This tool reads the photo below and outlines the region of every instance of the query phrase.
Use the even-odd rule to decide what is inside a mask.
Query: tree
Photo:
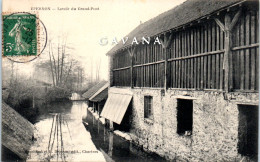
[[[67,36],[64,36],[62,41],[58,40],[58,43],[56,44],[51,40],[49,40],[49,62],[50,70],[52,75],[53,85],[55,86],[62,87],[67,84],[65,83],[68,81],[68,77],[72,74],[71,71],[72,71],[75,60],[71,58],[71,57],[67,52],[67,50],[73,50],[73,48],[67,46]],[[55,52],[56,50],[56,54]]]

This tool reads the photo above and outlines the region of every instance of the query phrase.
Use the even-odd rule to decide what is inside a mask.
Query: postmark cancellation
[[[33,60],[37,57],[39,56],[43,49],[42,45],[40,44],[45,42],[40,40],[42,40],[40,32],[41,33],[42,32],[40,26],[44,26],[40,21],[37,13],[19,12],[15,12],[11,13],[3,13],[2,16],[3,25],[2,36],[2,56],[16,62],[27,62]],[[44,34],[47,31],[43,31]],[[46,30],[45,26],[44,28]]]

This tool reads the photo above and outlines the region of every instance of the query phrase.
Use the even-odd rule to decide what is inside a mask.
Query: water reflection
[[[61,113],[67,115],[69,115],[72,107],[73,102],[69,101],[66,101],[62,102],[53,102],[50,104],[46,105],[36,102],[36,104],[41,104],[39,109],[39,114],[34,123],[37,123],[45,119],[52,118],[53,116],[53,114],[57,113]]]
[[[53,103],[46,108],[46,112],[41,115],[38,119],[38,121],[35,125],[36,130],[35,134],[36,140],[30,150],[28,155],[27,161],[44,161],[48,160],[53,161],[57,160],[60,161],[74,161],[105,161],[103,154],[99,151],[97,149],[93,142],[92,142],[90,133],[85,129],[82,123],[82,117],[86,116],[86,111],[87,107],[85,103],[81,101],[68,102],[70,103],[62,102]],[[56,118],[56,126],[58,122],[59,123],[58,127],[52,129],[53,122]],[[50,148],[49,142],[53,150],[48,148]],[[56,136],[52,132],[56,132]],[[57,150],[61,152],[57,153]]]
[[[89,124],[85,124],[86,129],[89,131],[92,137],[92,140],[95,145],[103,154],[106,160],[109,161],[140,161],[144,160],[145,161],[153,161],[155,162],[160,161],[164,161],[166,160],[162,158],[157,155],[154,154],[152,155],[145,152],[140,148],[134,145],[128,141],[126,141],[122,138],[118,136],[113,134],[113,132],[109,131],[100,121],[95,119],[95,117],[91,114],[90,110],[87,115],[83,120],[84,121]]]
[[[113,136],[112,132],[109,132],[109,145],[108,154],[111,158],[113,154]]]
[[[79,101],[86,100],[82,97],[80,97],[82,96],[77,93],[72,93],[71,98],[70,96],[70,100],[75,101]]]
[[[31,148],[30,153],[30,157],[28,157],[28,161],[41,161],[46,160],[46,155],[43,151],[47,151],[51,128],[54,114],[61,114],[61,118],[67,122],[67,126],[63,124],[60,130],[62,130],[64,145],[64,151],[75,151],[72,153],[66,153],[64,158],[68,161],[111,161],[166,161],[158,156],[148,154],[138,147],[127,141],[115,135],[105,127],[100,121],[95,118],[89,110],[87,110],[87,104],[83,101],[74,101],[72,102],[55,102],[49,105],[44,107],[41,115],[37,118],[37,122],[35,126],[37,130],[36,135],[37,140]],[[57,156],[53,153],[50,160],[56,160]],[[95,153],[84,153],[87,152],[91,152],[92,151],[98,151]],[[56,146],[54,143],[54,149]],[[60,144],[60,140],[58,143]]]
[[[73,103],[71,109],[70,114],[69,114],[71,119],[76,120],[81,123],[83,118],[85,118],[87,115],[87,107],[86,103],[85,103],[81,101],[73,101]]]

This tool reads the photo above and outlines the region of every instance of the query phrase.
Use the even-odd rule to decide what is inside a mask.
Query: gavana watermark
[[[149,43],[157,44],[161,45],[161,42],[159,38],[157,36],[152,42],[150,37],[145,38],[147,37],[142,37],[141,40],[138,41],[136,37],[132,37],[134,38],[130,40],[129,39],[128,37],[124,37],[119,40],[115,37],[110,40],[109,41],[108,37],[103,37],[99,40],[99,44],[103,46],[107,45],[111,43],[111,45],[116,45],[120,43],[125,44],[129,41],[130,41],[132,45],[145,44],[151,44]]]

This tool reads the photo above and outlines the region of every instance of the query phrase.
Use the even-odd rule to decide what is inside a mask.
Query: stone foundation
[[[170,160],[179,159],[194,161],[235,161],[243,158],[238,152],[237,143],[238,145],[238,126],[239,122],[238,109],[238,104],[253,105],[258,105],[258,93],[248,93],[234,92],[226,94],[226,93],[214,91],[176,90],[170,89],[165,92],[163,89],[137,88],[132,89],[128,88],[120,88],[120,90],[131,91],[133,94],[132,104],[133,109],[132,114],[132,127],[130,131],[133,142],[143,147],[143,149],[156,153]],[[181,135],[177,134],[177,99],[187,99],[193,101],[193,122],[192,135]],[[153,96],[153,120],[145,119],[144,116],[144,96]],[[118,88],[110,87],[114,90]]]

